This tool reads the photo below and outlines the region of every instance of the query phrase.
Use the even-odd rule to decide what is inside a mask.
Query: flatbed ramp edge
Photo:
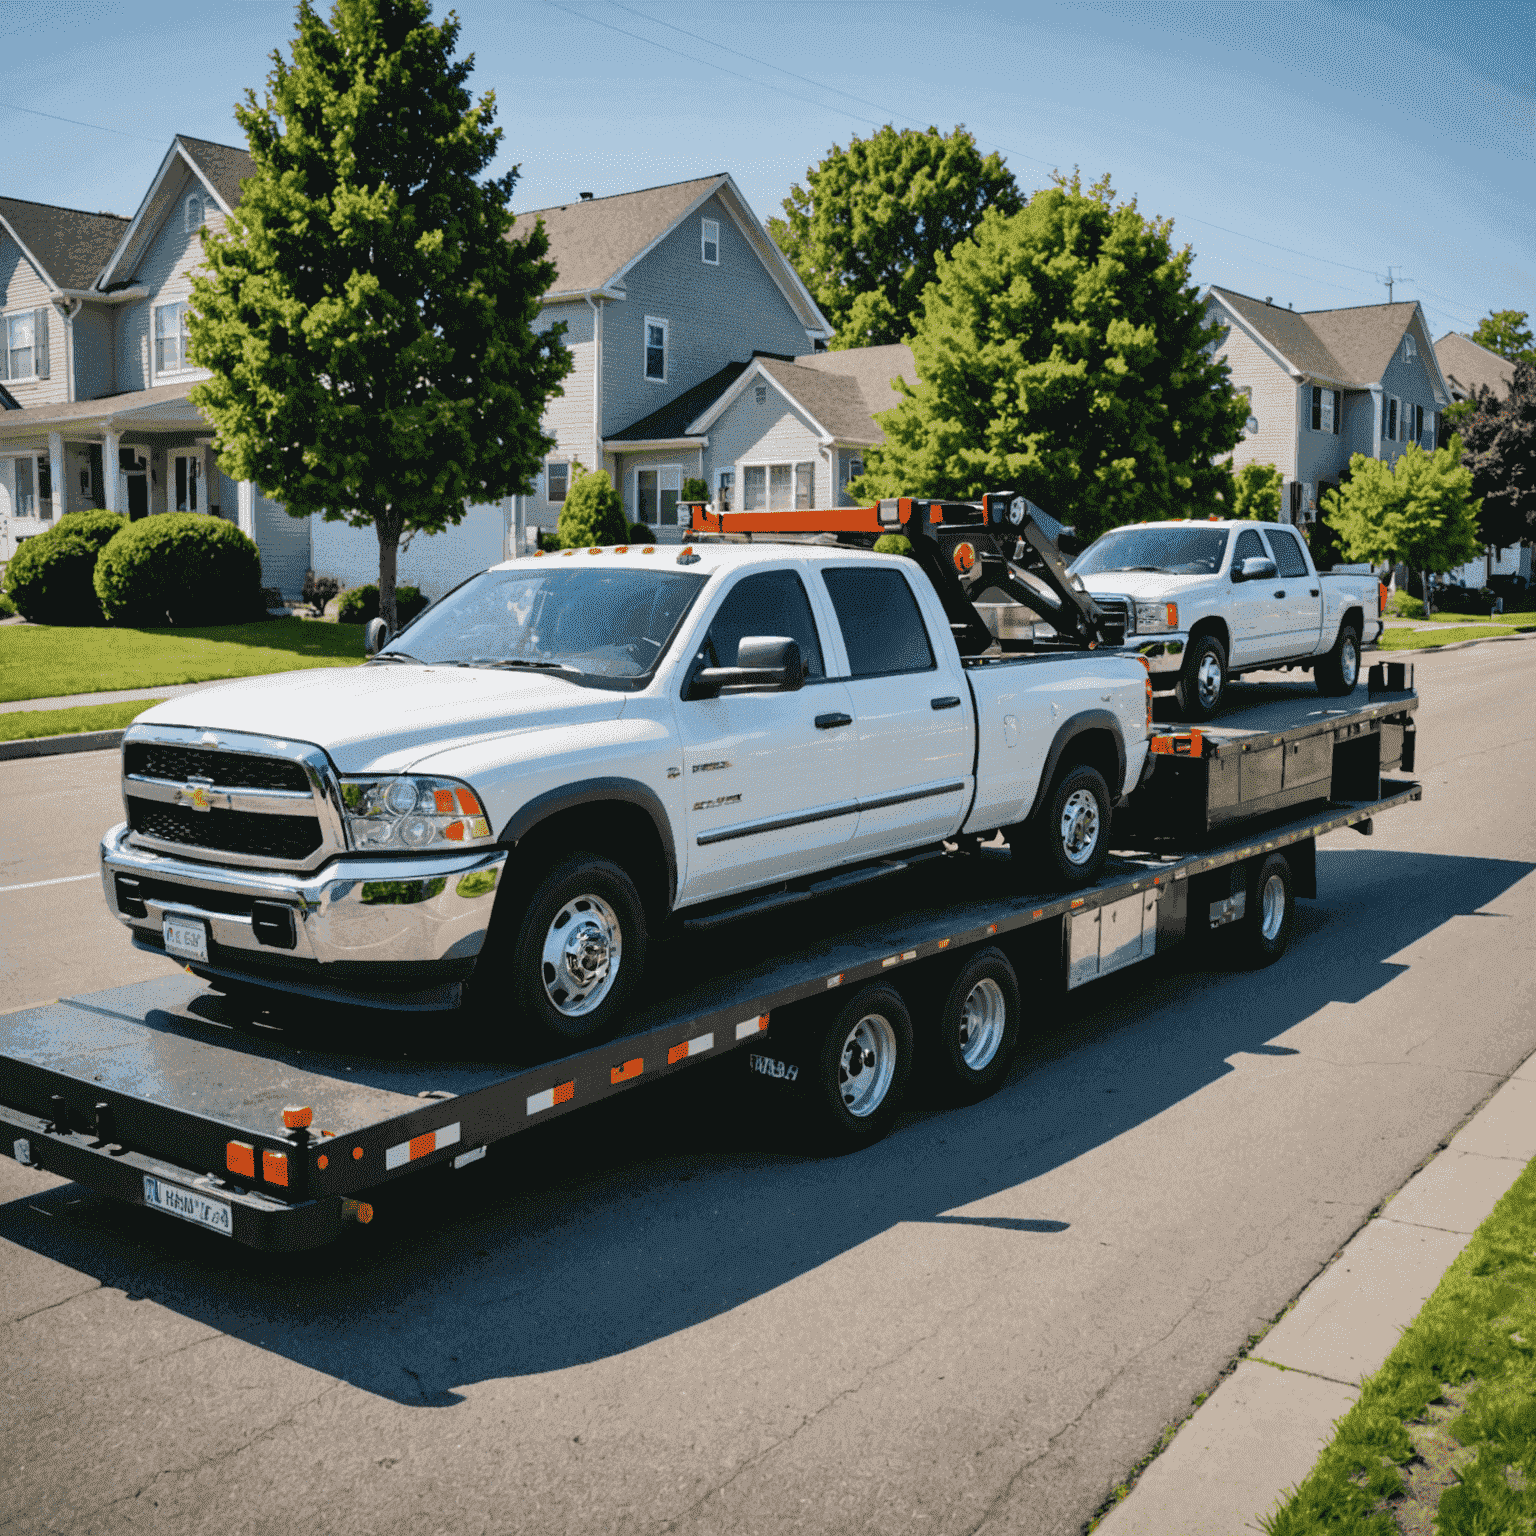
[[[349,1220],[368,1219],[366,1193],[429,1166],[466,1166],[495,1141],[636,1086],[768,1040],[775,1012],[1061,918],[1065,937],[1068,987],[1151,955],[1171,913],[1181,935],[1190,880],[1355,825],[1423,796],[1418,783],[1378,779],[1371,797],[1269,814],[1238,838],[1185,851],[1114,856],[1103,877],[1089,888],[1046,896],[998,890],[837,932],[770,963],[726,974],[642,1012],[632,1033],[557,1061],[511,1070],[503,1064],[380,1055],[343,1038],[305,1035],[301,1043],[255,1022],[187,976],[177,975],[0,1016],[0,1152],[111,1196],[178,1215],[257,1249],[302,1250],[333,1240]],[[1388,703],[1307,711],[1312,727],[1346,737],[1415,707],[1416,697],[1399,694]],[[1228,748],[1270,750],[1310,731],[1263,713],[1208,733]],[[1114,959],[1102,964],[1098,924],[1132,906],[1144,914]],[[307,1110],[305,1125],[284,1125],[289,1107]]]

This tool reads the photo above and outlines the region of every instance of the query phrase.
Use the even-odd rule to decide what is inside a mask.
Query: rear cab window
[[[937,670],[937,663],[919,605],[905,576],[897,569],[878,567],[832,567],[821,573],[835,613],[849,661],[850,675],[853,679]]]
[[[1290,578],[1308,576],[1308,570],[1305,558],[1294,534],[1282,529],[1268,529],[1266,533],[1280,576]]]

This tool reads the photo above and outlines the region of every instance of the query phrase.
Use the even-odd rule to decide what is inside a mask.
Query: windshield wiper
[[[427,665],[417,658],[402,651],[381,651],[371,658],[367,658],[371,661],[398,661],[421,665]]]
[[[1119,569],[1130,572],[1168,573],[1166,568],[1159,565],[1139,565]]]
[[[487,659],[473,660],[469,665],[482,666],[495,669],[510,668],[521,668],[572,673],[576,675],[583,675],[581,669],[556,661],[521,658]]]

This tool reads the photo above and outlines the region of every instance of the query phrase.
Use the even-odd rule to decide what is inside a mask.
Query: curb
[[[1358,1399],[1360,1380],[1377,1371],[1474,1233],[1536,1152],[1536,1053],[1527,1057],[1336,1253],[1276,1320],[1217,1381],[1191,1414],[1161,1440],[1162,1451],[1147,1462],[1128,1492],[1092,1526],[1098,1536],[1226,1536],[1256,1529],[1310,1472],[1334,1433],[1335,1423]]]
[[[122,741],[124,729],[111,730],[48,736],[0,742],[0,761],[30,758],[61,754],[116,749]]]

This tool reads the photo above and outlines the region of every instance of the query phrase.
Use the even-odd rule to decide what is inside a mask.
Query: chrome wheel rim
[[[1279,874],[1273,874],[1265,882],[1261,899],[1261,933],[1266,942],[1276,941],[1284,922],[1286,905],[1285,883]]]
[[[856,1118],[864,1118],[873,1113],[886,1098],[894,1077],[897,1055],[896,1034],[888,1020],[880,1014],[869,1014],[860,1019],[848,1033],[841,1049],[838,1070],[838,1092],[847,1111]]]
[[[566,900],[550,923],[543,946],[541,972],[546,995],[557,1012],[566,1017],[580,1017],[598,1008],[613,989],[621,965],[622,933],[616,913],[606,902],[589,893]]]
[[[967,1068],[975,1072],[983,1071],[995,1057],[1003,1039],[1006,1022],[1006,1001],[998,983],[990,978],[983,978],[972,987],[963,1004],[959,1024],[959,1040],[961,1055]]]
[[[1199,700],[1202,707],[1209,709],[1213,707],[1219,698],[1222,687],[1222,666],[1214,653],[1207,651],[1199,660],[1196,673],[1196,683]]]
[[[1352,635],[1345,637],[1341,649],[1341,676],[1346,688],[1352,690],[1357,683],[1359,666],[1359,650]]]
[[[1085,864],[1092,858],[1099,838],[1100,824],[1097,798],[1090,790],[1082,789],[1070,793],[1062,809],[1060,831],[1063,854],[1072,865],[1079,867]]]

